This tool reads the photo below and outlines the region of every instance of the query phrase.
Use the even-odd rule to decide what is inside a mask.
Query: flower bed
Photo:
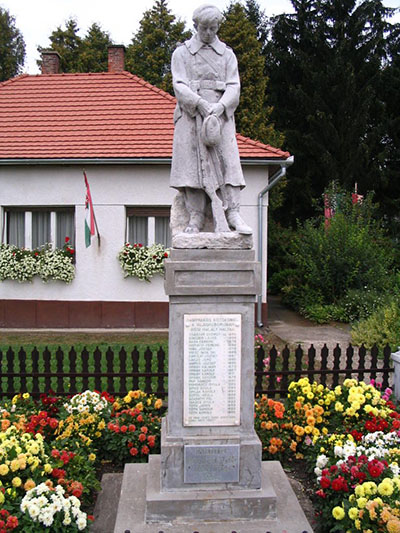
[[[93,497],[100,487],[96,474],[107,461],[116,466],[131,461],[146,461],[149,453],[159,451],[162,401],[139,391],[130,391],[124,398],[116,400],[105,393],[86,391],[67,400],[51,395],[42,395],[39,402],[34,402],[27,392],[0,403],[0,532],[18,531],[31,532],[45,529],[52,532],[77,531],[88,531],[92,517],[86,513],[93,506]]]
[[[395,533],[400,532],[400,430],[400,415],[397,408],[390,400],[392,391],[388,389],[382,393],[373,383],[367,384],[349,379],[332,390],[304,378],[290,384],[288,400],[285,404],[262,397],[255,402],[255,426],[262,440],[264,459],[279,458],[285,461],[302,460],[305,464],[315,488],[315,508],[322,532],[358,532],[369,533],[382,532]]]
[[[72,531],[88,531],[90,518],[86,513],[92,509],[93,496],[100,488],[96,473],[106,464],[116,469],[127,462],[147,461],[149,453],[160,453],[161,400],[137,390],[131,391],[123,398],[115,399],[104,393],[86,391],[67,400],[44,394],[37,403],[26,393],[0,403],[0,531],[35,531],[48,527],[51,532]],[[301,461],[309,473],[315,496],[314,504],[323,532],[400,533],[400,414],[390,399],[391,390],[382,392],[372,384],[348,380],[333,390],[304,379],[291,383],[288,399],[285,403],[262,397],[255,402],[255,426],[262,442],[264,459],[278,459],[287,464]]]

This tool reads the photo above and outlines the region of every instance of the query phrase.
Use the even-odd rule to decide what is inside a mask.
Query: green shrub
[[[364,344],[368,348],[375,344],[381,347],[389,344],[394,351],[400,344],[400,306],[397,300],[394,299],[378,309],[367,318],[359,322],[352,327],[351,335],[353,344],[358,345]]]
[[[392,243],[385,235],[380,223],[374,220],[371,215],[374,209],[370,198],[366,198],[362,204],[352,205],[349,197],[349,203],[342,201],[340,209],[326,226],[324,219],[310,220],[299,226],[296,236],[292,239],[290,249],[290,260],[293,265],[287,284],[281,277],[271,279],[276,286],[280,284],[285,303],[318,321],[341,320],[352,320],[366,316],[384,301],[381,295],[392,289],[393,279],[391,272],[394,262],[394,251]]]

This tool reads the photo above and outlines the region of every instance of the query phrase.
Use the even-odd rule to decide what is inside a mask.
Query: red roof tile
[[[120,158],[170,158],[172,154],[174,97],[128,72],[110,73],[32,75],[22,75],[0,84],[0,159],[55,159]],[[241,158],[260,159],[286,159],[291,154],[242,136],[237,136]]]

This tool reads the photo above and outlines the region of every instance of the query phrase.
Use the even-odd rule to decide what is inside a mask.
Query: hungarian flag
[[[85,171],[83,172],[86,188],[85,215],[85,241],[86,247],[89,247],[91,243],[91,237],[95,235],[95,219],[93,205],[89,185]]]

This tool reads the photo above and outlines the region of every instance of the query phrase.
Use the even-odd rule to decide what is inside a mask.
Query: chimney
[[[42,53],[42,61],[41,70],[42,74],[58,74],[60,66],[60,55],[56,51],[50,50],[43,50]]]
[[[125,45],[110,45],[108,48],[108,72],[120,72],[125,70]]]

